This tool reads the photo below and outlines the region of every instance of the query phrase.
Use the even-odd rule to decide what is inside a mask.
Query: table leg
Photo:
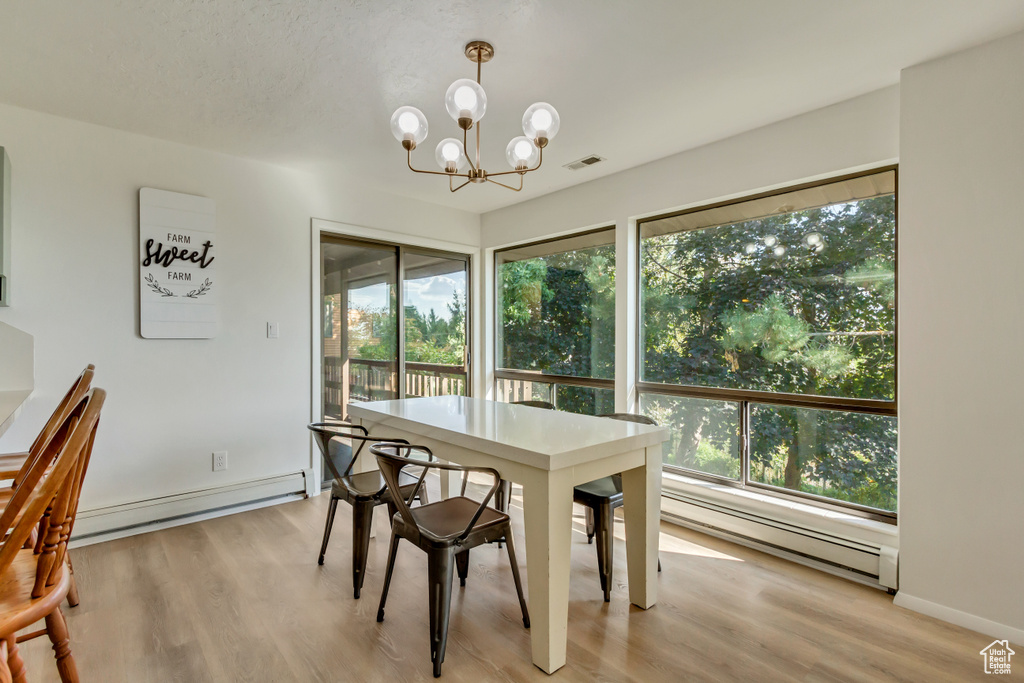
[[[569,581],[572,532],[572,482],[569,470],[542,471],[538,470],[521,482],[523,486],[529,606],[531,621],[532,656],[534,664],[549,674],[564,666],[566,659]]]
[[[461,488],[461,473],[457,472],[441,470],[439,473],[440,477],[441,499],[447,499],[453,495],[459,495]],[[443,463],[448,461],[441,460]]]
[[[630,602],[644,609],[653,606],[657,600],[657,574],[661,492],[661,445],[646,448],[646,465],[622,472],[623,492],[623,512],[625,524],[628,579]]]

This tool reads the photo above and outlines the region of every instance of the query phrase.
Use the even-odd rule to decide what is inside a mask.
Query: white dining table
[[[350,418],[368,429],[372,436],[407,439],[410,443],[429,447],[439,459],[460,464],[495,468],[503,478],[522,485],[532,651],[533,663],[550,675],[566,663],[573,497],[573,486],[617,473],[622,473],[629,598],[634,605],[647,610],[656,603],[661,474],[661,446],[668,436],[666,428],[460,396],[443,396],[348,404]],[[448,496],[449,480],[442,476],[442,496]],[[364,466],[374,466],[370,458],[361,458]]]

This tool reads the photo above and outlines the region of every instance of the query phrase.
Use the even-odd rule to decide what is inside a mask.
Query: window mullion
[[[749,484],[750,462],[750,402],[745,400],[740,402],[740,426],[741,432],[740,445],[741,482],[745,485]]]
[[[397,314],[396,323],[397,383],[398,398],[406,398],[406,368],[405,329],[406,325],[404,299],[405,267],[405,248],[399,245],[397,264],[396,299]]]

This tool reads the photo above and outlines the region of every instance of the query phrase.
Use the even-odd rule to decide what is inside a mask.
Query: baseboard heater
[[[313,479],[311,469],[299,472],[207,489],[101,508],[79,511],[70,547],[82,546],[233,513],[305,497],[312,494]]]
[[[870,585],[893,591],[898,588],[897,549],[886,545],[813,529],[705,500],[676,491],[663,491],[662,517],[667,521],[728,540],[793,561]]]

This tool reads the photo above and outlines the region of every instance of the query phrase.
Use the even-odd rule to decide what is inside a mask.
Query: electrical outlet
[[[275,322],[267,322],[267,338],[271,339],[275,339],[279,338],[279,324]]]
[[[213,453],[213,471],[222,471],[228,469],[228,455],[227,451],[219,451]]]

